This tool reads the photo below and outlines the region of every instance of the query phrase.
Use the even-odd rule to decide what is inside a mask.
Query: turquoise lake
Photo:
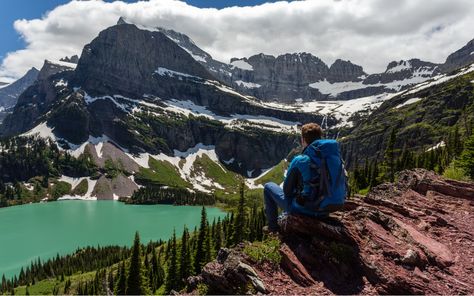
[[[192,230],[200,223],[201,207],[197,206],[147,205],[128,205],[115,201],[60,201],[56,202],[31,204],[4,208],[0,208],[0,277],[3,273],[8,278],[19,272],[21,267],[28,266],[31,261],[40,257],[42,261],[55,256],[74,252],[77,248],[86,246],[109,245],[131,246],[135,232],[139,231],[142,243],[146,243],[151,240],[167,239],[171,237],[174,229],[180,236],[185,225]],[[225,216],[224,212],[217,208],[207,208],[209,221]]]

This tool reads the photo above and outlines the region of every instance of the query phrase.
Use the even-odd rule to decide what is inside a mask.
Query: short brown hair
[[[323,133],[322,129],[318,124],[314,123],[307,123],[302,126],[301,131],[302,137],[304,140],[308,145],[312,143],[314,141],[322,138]]]

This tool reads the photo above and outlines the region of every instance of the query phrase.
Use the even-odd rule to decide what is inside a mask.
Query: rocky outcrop
[[[192,290],[196,289],[199,283],[206,283],[210,289],[208,293],[212,295],[223,294],[242,294],[265,293],[268,291],[255,269],[250,266],[245,256],[242,252],[243,245],[239,245],[236,249],[231,249],[223,248],[219,250],[216,260],[204,266],[201,274],[197,276],[193,276],[188,279],[188,289]]]
[[[60,61],[69,63],[78,64],[79,59],[78,55],[73,55],[70,57],[66,56],[66,57],[60,59]]]
[[[275,294],[317,294],[470,294],[474,289],[474,280],[471,275],[474,270],[474,230],[471,223],[474,217],[474,184],[444,179],[429,170],[417,169],[399,173],[397,183],[388,183],[375,187],[367,196],[348,200],[343,211],[322,219],[290,215],[280,219],[281,262],[279,267],[253,262],[239,253],[239,247],[229,253],[252,268],[266,293]],[[241,273],[235,264],[219,259],[206,265],[200,279],[212,289],[216,287],[216,293],[235,293],[237,286],[247,282],[226,280]]]

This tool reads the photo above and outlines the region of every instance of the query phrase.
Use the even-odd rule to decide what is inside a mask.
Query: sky
[[[121,15],[129,22],[148,27],[165,27],[184,33],[191,37],[197,45],[219,60],[227,63],[231,57],[246,57],[260,53],[276,55],[295,52],[309,52],[320,58],[329,65],[339,58],[361,65],[367,73],[383,72],[390,61],[415,58],[442,63],[450,53],[458,49],[474,38],[474,6],[471,0],[320,0],[267,2],[254,0],[247,1],[225,0],[197,0],[179,1],[175,0],[115,1],[91,0],[87,1],[49,0],[3,0],[0,4],[0,81],[11,81],[20,77],[33,66],[40,68],[44,59],[57,60],[62,57],[81,53],[83,46],[91,41],[102,30],[114,24]]]

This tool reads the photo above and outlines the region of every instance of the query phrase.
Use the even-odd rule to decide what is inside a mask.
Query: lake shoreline
[[[72,202],[72,200],[65,200],[61,202],[33,203],[23,204],[25,207],[7,207],[3,209],[0,218],[0,230],[3,235],[0,239],[2,250],[0,257],[0,275],[4,273],[7,278],[18,274],[21,267],[29,266],[30,262],[39,258],[43,261],[58,255],[63,256],[72,253],[79,248],[84,248],[88,246],[130,246],[134,233],[139,230],[144,242],[170,239],[173,231],[180,232],[185,224],[190,230],[199,225],[201,206],[139,205],[128,207],[123,202],[99,200],[93,203],[89,202]],[[207,206],[207,211],[210,224],[215,219],[224,217],[228,214],[217,207]]]

